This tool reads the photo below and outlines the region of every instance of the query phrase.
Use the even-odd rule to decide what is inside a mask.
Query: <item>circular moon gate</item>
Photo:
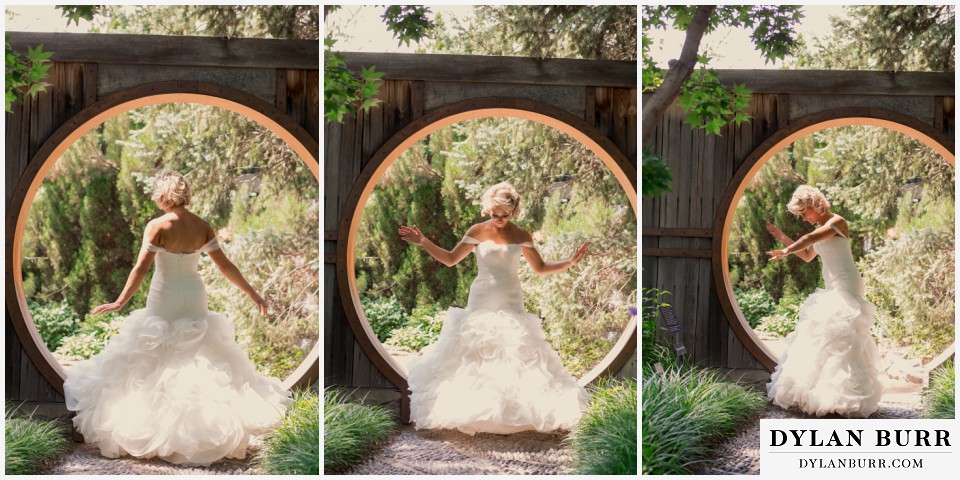
[[[508,117],[530,120],[550,126],[571,136],[591,150],[611,171],[627,195],[636,215],[637,209],[636,169],[610,139],[582,119],[556,107],[526,99],[494,97],[464,101],[432,110],[405,127],[379,148],[361,173],[347,198],[339,228],[341,232],[348,232],[345,244],[337,247],[336,270],[339,292],[349,324],[356,340],[375,367],[393,384],[402,391],[401,417],[405,419],[404,404],[407,408],[407,380],[402,368],[382,346],[373,332],[360,304],[355,272],[355,250],[362,209],[378,181],[390,166],[403,152],[428,135],[440,129],[466,120],[494,117]],[[587,385],[602,375],[620,370],[635,350],[637,338],[636,318],[632,318],[627,325],[616,344],[597,366],[580,378],[580,385]]]
[[[69,119],[48,138],[31,159],[14,190],[7,215],[7,229],[14,232],[12,242],[8,241],[6,247],[7,273],[7,292],[6,299],[12,323],[23,347],[41,374],[62,395],[65,372],[43,343],[28,309],[24,289],[21,266],[23,239],[26,221],[37,191],[48,173],[67,149],[81,137],[98,125],[115,116],[140,107],[170,103],[195,103],[213,106],[229,110],[256,122],[284,140],[303,160],[319,183],[318,143],[304,128],[274,106],[250,94],[225,86],[201,82],[186,82],[171,81],[143,85],[113,94],[91,105]],[[319,341],[300,364],[284,381],[283,386],[287,389],[304,386],[319,376]]]
[[[929,125],[909,116],[884,109],[872,108],[842,108],[823,112],[795,121],[775,133],[760,145],[747,157],[730,182],[721,200],[713,231],[712,254],[712,267],[714,283],[721,305],[728,323],[739,339],[753,356],[770,371],[774,371],[777,361],[771,352],[756,335],[745,318],[735,298],[729,274],[729,249],[728,240],[736,207],[746,188],[763,165],[778,152],[800,138],[818,131],[834,127],[859,125],[881,127],[896,131],[919,140],[945,158],[948,163],[955,167],[954,141]],[[955,344],[950,347],[950,352],[955,348]],[[932,361],[929,366],[937,366]]]

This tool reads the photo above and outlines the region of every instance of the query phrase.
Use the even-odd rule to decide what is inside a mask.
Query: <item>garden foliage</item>
[[[922,411],[925,418],[956,419],[955,406],[955,362],[952,358],[932,372],[929,385],[922,393]]]
[[[588,389],[591,397],[590,405],[567,440],[571,445],[575,458],[576,473],[583,475],[637,475],[637,381],[632,379],[616,380],[606,377]]]
[[[35,419],[30,415],[26,415],[18,411],[16,406],[7,401],[5,408],[4,474],[9,475],[24,475],[39,474],[44,464],[57,458],[66,450],[68,442],[64,426],[56,420]]]
[[[341,473],[351,466],[360,462],[373,447],[390,436],[397,428],[396,420],[391,412],[380,406],[368,405],[348,399],[341,391],[328,389],[324,391],[324,473]]]
[[[263,449],[258,452],[256,461],[268,475],[319,475],[319,437],[320,427],[319,396],[314,390],[299,390],[294,393],[293,402],[281,424],[265,438]]]

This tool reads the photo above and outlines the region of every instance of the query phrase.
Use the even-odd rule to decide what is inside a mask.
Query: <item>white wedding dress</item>
[[[204,285],[197,271],[201,252],[219,249],[214,239],[198,251],[187,254],[172,253],[147,243],[146,248],[156,252],[156,266],[145,308],[131,313],[118,333],[99,354],[70,368],[63,387],[67,407],[76,413],[73,423],[88,443],[96,443],[104,457],[115,458],[126,454],[143,458],[158,457],[176,464],[207,465],[223,458],[244,458],[250,435],[263,433],[278,423],[289,405],[289,394],[278,379],[263,377],[234,340],[234,326],[224,315],[208,311]]]
[[[579,419],[588,399],[586,392],[571,375],[565,372],[559,356],[548,344],[538,316],[525,311],[518,271],[522,246],[533,248],[532,244],[498,244],[488,241],[480,242],[466,235],[462,241],[476,245],[474,252],[477,256],[478,274],[470,289],[467,309],[449,307],[438,341],[424,349],[422,356],[414,358],[408,366],[411,418],[417,429],[455,429],[471,435],[480,432],[507,434],[527,430],[546,432],[573,427]]]
[[[799,309],[799,318],[795,331],[786,336],[787,347],[767,386],[768,397],[776,404],[784,408],[796,407],[808,415],[822,416],[833,413],[851,417],[866,417],[876,411],[882,394],[882,387],[879,380],[879,352],[870,332],[875,319],[876,307],[863,297],[863,283],[853,259],[849,239],[843,236],[835,226],[831,225],[838,234],[814,244],[813,248],[821,257],[825,288],[819,288],[806,299]]]

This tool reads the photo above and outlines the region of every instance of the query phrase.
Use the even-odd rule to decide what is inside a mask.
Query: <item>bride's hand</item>
[[[109,312],[119,311],[123,306],[123,304],[118,302],[113,302],[106,304],[100,305],[96,307],[91,311],[90,315],[96,315]]]
[[[580,262],[587,251],[590,242],[588,241],[582,244],[574,253],[571,259],[570,258],[571,265],[576,265]]]
[[[421,245],[423,241],[423,235],[419,229],[415,224],[413,227],[400,226],[399,231],[402,240],[418,245]]]
[[[779,235],[783,235],[782,231],[780,229],[770,222],[766,222],[766,230],[775,237],[778,237]]]
[[[250,298],[255,304],[258,312],[262,315],[269,315],[269,308],[267,303],[258,293],[254,292],[250,296]]]
[[[768,260],[769,261],[775,261],[783,258],[787,256],[785,250],[772,250],[765,253],[771,256]]]

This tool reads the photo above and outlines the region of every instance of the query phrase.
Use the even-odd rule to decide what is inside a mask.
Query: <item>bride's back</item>
[[[154,227],[158,232],[156,238],[159,246],[172,253],[192,253],[198,250],[212,238],[212,230],[205,220],[183,208],[177,208],[152,221]]]

